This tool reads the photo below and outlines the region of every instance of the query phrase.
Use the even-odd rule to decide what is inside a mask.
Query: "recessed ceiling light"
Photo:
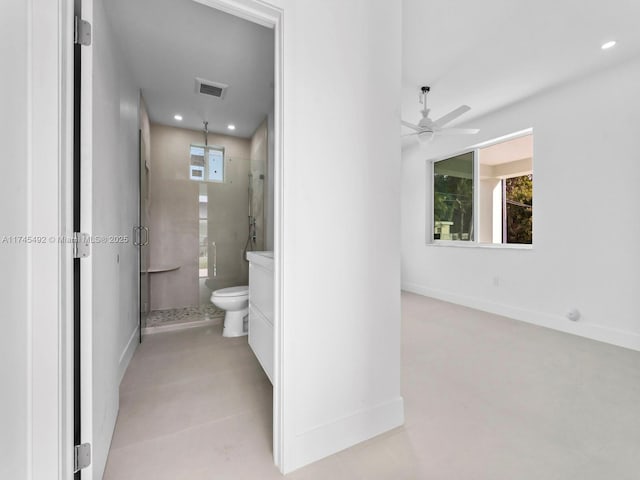
[[[178,121],[182,121],[183,119],[182,115],[178,114],[176,114],[175,116],[174,114],[174,119]]]
[[[616,41],[612,40],[602,44],[601,49],[606,50],[611,48],[615,46],[616,45]]]
[[[227,128],[230,130],[235,130],[236,128],[237,127],[233,124],[229,124]]]

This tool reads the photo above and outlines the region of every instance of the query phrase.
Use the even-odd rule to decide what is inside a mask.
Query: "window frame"
[[[483,142],[443,155],[427,159],[429,180],[431,187],[430,194],[427,199],[426,220],[426,245],[468,248],[506,249],[527,250],[532,250],[534,243],[534,233],[532,232],[532,244],[502,243],[480,243],[479,238],[479,218],[478,209],[480,198],[479,178],[480,172],[479,152],[481,149],[529,135],[533,135],[533,128],[529,128]],[[469,153],[473,153],[473,241],[434,239],[435,231],[434,198],[435,192],[435,163]],[[533,172],[533,158],[532,154],[532,174]]]

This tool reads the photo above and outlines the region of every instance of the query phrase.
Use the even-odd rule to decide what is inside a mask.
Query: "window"
[[[434,163],[434,240],[450,240],[473,241],[474,237],[473,221],[474,171],[474,152],[469,152]]]
[[[454,241],[484,244],[533,244],[533,136],[529,133],[501,142],[495,142],[486,147],[474,149],[457,155],[433,162],[433,207],[432,242]]]
[[[190,180],[222,183],[224,182],[224,148],[216,146],[205,146],[191,145],[190,150],[190,157],[189,176]]]

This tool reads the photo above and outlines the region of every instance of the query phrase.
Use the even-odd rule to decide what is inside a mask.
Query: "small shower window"
[[[190,145],[190,152],[189,178],[192,180],[219,183],[224,183],[224,148],[217,146]]]

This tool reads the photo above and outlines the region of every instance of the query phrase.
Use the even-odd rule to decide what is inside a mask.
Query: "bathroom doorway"
[[[84,478],[98,478],[105,467],[118,410],[118,391],[123,386],[141,331],[148,327],[153,310],[163,311],[171,298],[189,299],[175,304],[179,308],[200,308],[200,280],[209,281],[209,292],[227,283],[246,282],[245,250],[272,249],[277,260],[282,257],[278,247],[281,166],[279,157],[280,113],[279,54],[279,12],[250,1],[258,10],[247,9],[227,0],[183,2],[83,0],[84,16],[94,26],[95,42],[83,67],[83,115],[87,153],[83,161],[87,215],[83,224],[92,226],[93,233],[104,226],[105,231],[131,211],[132,202],[122,201],[134,190],[140,197],[137,222],[131,222],[126,230],[138,244],[136,263],[140,290],[134,294],[121,287],[114,297],[112,287],[128,267],[118,250],[130,253],[128,245],[96,247],[96,254],[86,261],[87,279],[83,284],[84,351],[82,371],[83,439],[92,443],[95,470],[82,473]],[[172,38],[172,44],[161,47],[154,33],[166,37],[162,19],[175,20],[199,33],[208,29],[194,27],[194,22],[207,22],[207,13],[220,6],[236,29],[239,19],[259,25],[270,36],[258,43],[272,49],[268,62],[272,70],[266,107],[243,98],[258,91],[255,75],[246,74],[228,80],[227,96],[210,99],[201,96],[195,108],[189,108],[187,96],[201,95],[202,77],[215,77],[220,68],[209,74],[203,71],[211,55],[192,52],[194,45],[211,45],[211,42],[193,42],[180,52],[180,34]],[[190,178],[191,147],[223,145],[226,174],[224,181],[202,187],[202,183]],[[237,109],[238,120],[229,118],[234,110],[224,110],[238,94],[245,103],[262,108],[260,120],[252,125],[241,120],[246,111]],[[273,452],[275,463],[279,465],[280,439],[278,377],[276,373],[273,391]],[[269,135],[264,140],[269,152],[260,168],[251,153],[251,139],[262,124]],[[172,72],[185,78],[171,78],[153,69],[192,55],[199,61],[195,68],[172,67]],[[111,169],[111,162],[97,162],[98,157],[116,159],[129,169],[132,140],[136,142],[135,173],[125,175]],[[163,94],[162,83],[184,87],[185,97]],[[181,22],[186,10],[195,7],[201,9],[193,22]],[[141,38],[127,42],[122,29],[129,25]],[[128,307],[135,304],[135,314],[119,315],[111,309]],[[143,50],[143,57],[137,61],[125,57],[138,47]],[[143,73],[128,70],[150,68],[152,83],[146,83]],[[276,283],[274,298],[276,319],[278,314],[280,289]],[[203,139],[202,119],[209,119],[209,138]],[[256,65],[252,57],[240,57],[243,64]],[[233,191],[239,200],[227,200],[223,194]],[[165,18],[158,15],[163,6],[172,10]],[[155,365],[151,377],[165,370],[162,365]],[[114,278],[98,278],[106,268]],[[133,118],[149,125],[129,126]],[[162,104],[162,98],[176,101],[171,105]],[[157,212],[180,213],[172,218]],[[211,112],[224,115],[215,121]],[[234,142],[246,145],[235,150]],[[212,230],[222,222],[226,228]],[[126,136],[125,146],[117,141]],[[98,321],[108,317],[119,321]],[[97,178],[98,166],[104,174]],[[102,190],[110,197],[100,198]],[[276,260],[276,278],[280,267]],[[135,328],[129,322],[134,316]]]
[[[176,328],[183,324],[202,325],[204,321],[219,321],[225,312],[211,304],[212,291],[248,283],[247,251],[273,249],[274,239],[275,75],[275,38],[273,29],[195,2],[186,2],[183,9],[176,2],[141,0],[134,3],[116,0],[104,4],[106,13],[126,55],[140,91],[141,166],[140,226],[134,237],[140,242],[141,267],[141,333],[152,333],[166,327]],[[178,30],[179,41],[157,32],[142,34],[135,24],[153,23],[162,30]],[[172,48],[181,52],[169,67],[149,61]],[[152,4],[158,14],[151,20],[144,16]]]

